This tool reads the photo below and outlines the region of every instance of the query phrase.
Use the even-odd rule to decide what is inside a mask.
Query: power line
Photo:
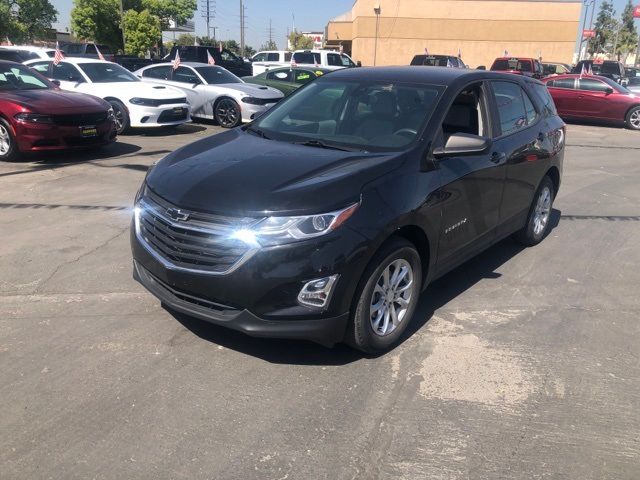
[[[210,33],[211,25],[210,27],[211,20],[215,18],[216,14],[217,0],[201,0],[202,16],[206,21],[206,36],[210,38]],[[214,39],[215,37],[215,26],[214,29]]]

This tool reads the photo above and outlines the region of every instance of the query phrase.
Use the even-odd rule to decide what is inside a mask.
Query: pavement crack
[[[121,236],[129,230],[129,224],[126,227],[119,229],[118,233],[110,237],[105,241],[95,247],[87,252],[84,253],[73,259],[58,265],[49,276],[48,276],[37,286],[33,292],[35,294],[42,293],[41,289],[64,267],[78,262],[84,258],[92,254],[106,246],[111,242]]]

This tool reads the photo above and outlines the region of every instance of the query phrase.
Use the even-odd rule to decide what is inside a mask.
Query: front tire
[[[636,130],[640,130],[640,106],[636,106],[632,108],[627,113],[625,120],[626,122],[626,126],[630,129]]]
[[[13,161],[18,157],[19,153],[17,143],[11,129],[10,125],[4,119],[0,118],[0,161]]]
[[[119,135],[125,132],[129,127],[130,121],[128,112],[125,106],[120,101],[116,100],[110,100],[109,102],[113,110],[116,124],[116,133]]]
[[[413,316],[421,290],[422,276],[421,259],[413,244],[403,238],[394,238],[382,247],[372,260],[364,273],[354,298],[355,306],[345,341],[354,348],[369,354],[380,354],[388,351],[396,345]]]
[[[553,182],[549,176],[544,176],[533,199],[525,227],[513,236],[516,240],[526,246],[533,246],[541,242],[548,232],[550,225],[550,220],[555,190]]]
[[[240,107],[237,102],[229,98],[222,98],[215,104],[214,111],[214,116],[217,123],[224,128],[233,128],[238,126],[242,122],[241,111]]]

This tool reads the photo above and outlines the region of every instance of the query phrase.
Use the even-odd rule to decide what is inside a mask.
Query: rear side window
[[[255,62],[260,62],[265,61],[267,54],[265,53],[261,53],[257,54],[251,59]]]
[[[598,80],[583,78],[579,80],[579,88],[580,90],[600,92],[605,92],[610,86]]]
[[[65,63],[60,63],[57,65],[53,65],[52,78],[57,80],[64,81],[80,82],[84,81],[84,79],[76,67],[73,65]]]
[[[43,75],[47,77],[49,77],[49,68],[52,63],[53,62],[48,61],[44,61],[42,62],[38,62],[30,65],[30,67]]]
[[[321,58],[319,53],[307,52],[298,52],[293,55],[293,58],[296,64],[311,64],[316,65],[321,64]]]
[[[265,60],[270,61],[277,62],[280,60],[280,56],[279,53],[275,52],[273,52],[267,54],[267,59]]]
[[[290,62],[292,57],[292,53],[290,52],[286,52],[285,55],[285,62]]]
[[[525,94],[520,86],[516,83],[497,81],[491,82],[498,112],[501,132],[504,135],[512,133],[526,126],[527,122],[527,114],[524,101]]]
[[[170,66],[159,66],[161,67],[156,67],[148,69],[142,72],[142,77],[166,80],[170,79],[170,74],[172,67]]]
[[[327,62],[329,66],[343,66],[341,59],[339,54],[328,54],[327,57]]]
[[[95,46],[92,44],[88,44],[86,47],[86,54],[97,54],[97,52]]]
[[[277,81],[290,82],[291,80],[292,72],[289,70],[282,70],[278,71],[273,71],[269,72],[266,76],[267,80]]]
[[[538,83],[533,83],[532,88],[533,94],[537,97],[540,102],[544,111],[548,115],[557,115],[555,104],[546,86]]]
[[[566,78],[562,79],[558,79],[547,82],[548,87],[561,88],[570,89],[574,89],[574,79],[572,78]]]
[[[300,70],[296,70],[295,73],[295,78],[294,80],[296,84],[304,84],[316,78],[314,74],[308,71]]]

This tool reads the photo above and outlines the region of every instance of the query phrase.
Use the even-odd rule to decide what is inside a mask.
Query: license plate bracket
[[[88,138],[95,137],[98,135],[97,128],[94,126],[82,126],[80,127],[81,131],[81,136],[84,138]]]

